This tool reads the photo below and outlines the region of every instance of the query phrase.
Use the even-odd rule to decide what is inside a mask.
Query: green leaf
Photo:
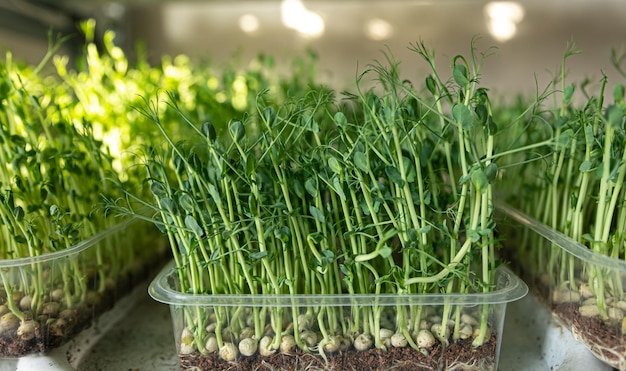
[[[276,120],[276,112],[274,108],[270,107],[266,107],[263,111],[262,116],[263,114],[263,120],[271,127],[275,124]]]
[[[205,137],[206,138],[211,142],[215,141],[216,137],[216,132],[214,127],[212,123],[210,122],[204,122],[201,127],[201,131]]]
[[[202,236],[204,232],[202,228],[198,223],[195,218],[191,215],[187,215],[184,220],[185,226],[190,229],[196,234],[200,236]]]
[[[609,125],[615,129],[617,129],[621,128],[624,120],[624,110],[615,105],[612,105],[607,108],[606,114]]]
[[[470,172],[470,178],[473,186],[482,194],[485,190],[489,184],[489,180],[487,176],[483,170],[478,167],[474,167]]]
[[[468,230],[467,233],[467,237],[474,243],[480,240],[480,234],[475,230]]]
[[[341,173],[342,169],[342,168],[339,162],[336,157],[331,156],[328,160],[328,165],[333,172],[337,174]]]
[[[305,188],[309,195],[314,198],[318,196],[317,182],[315,178],[310,178],[305,181]]]
[[[620,84],[618,84],[614,86],[613,91],[613,96],[616,103],[624,101],[625,91],[624,85]]]
[[[586,124],[584,129],[585,137],[585,142],[586,146],[593,146],[594,142],[594,135],[593,128],[591,124]]]
[[[368,172],[370,171],[368,158],[367,157],[365,153],[358,151],[357,150],[354,154],[354,163],[356,167],[360,170],[364,172]]]
[[[185,212],[189,213],[193,213],[195,210],[195,202],[192,196],[189,194],[185,192],[178,192],[177,196],[178,202],[178,203]]]
[[[256,169],[256,158],[254,154],[250,153],[247,157],[246,162],[246,173],[248,177],[251,177]]]
[[[321,260],[322,265],[326,265],[331,263],[334,261],[335,255],[333,251],[326,249],[325,249],[320,252],[320,253],[322,257],[322,262]]]
[[[313,132],[315,133],[319,132],[319,126],[315,119],[311,115],[307,114],[303,114],[301,118],[302,126],[308,130]]]
[[[171,199],[167,197],[165,197],[160,199],[160,206],[168,212],[174,215],[178,215],[178,208],[175,202]]]
[[[569,146],[574,135],[572,129],[566,129],[558,136],[556,145],[558,149],[559,148]]]
[[[485,169],[485,174],[489,182],[489,184],[494,184],[496,178],[498,174],[498,166],[493,162],[492,161]]]
[[[59,207],[56,205],[51,205],[49,209],[50,215],[53,216],[53,217],[58,215],[60,211]]]
[[[379,251],[378,249],[379,256],[380,256],[385,259],[392,255],[393,249],[387,245],[384,245]]]
[[[248,197],[248,206],[250,210],[250,212],[256,215],[256,214],[258,211],[258,204],[256,196],[254,194],[250,193]]]
[[[462,64],[456,64],[453,69],[453,77],[455,81],[461,88],[465,88],[469,85],[470,81],[469,80],[467,68]]]
[[[487,126],[486,124],[487,129],[487,133],[492,136],[496,134],[498,132],[498,128],[496,123],[493,120],[492,116],[489,116],[487,119]]]
[[[284,243],[288,243],[291,239],[292,235],[291,234],[291,230],[286,226],[281,226],[283,227],[274,229],[274,235],[276,238]]]
[[[14,144],[22,147],[25,146],[26,142],[26,139],[23,137],[19,135],[11,135],[10,137],[10,141]]]
[[[23,220],[25,213],[22,207],[20,206],[18,206],[14,208],[13,213],[14,216],[17,221],[19,222]]]
[[[387,176],[391,179],[393,183],[400,187],[403,187],[405,182],[402,178],[400,173],[395,167],[391,166],[387,166],[385,169]]]
[[[489,117],[489,114],[487,108],[485,104],[477,104],[475,108],[475,112],[478,119],[481,124],[486,124]]]
[[[216,205],[221,206],[222,204],[220,195],[217,189],[213,184],[209,183],[207,187],[209,189],[207,189],[209,193],[213,199],[216,204]]]
[[[429,232],[432,228],[432,226],[430,225],[426,225],[422,227],[417,231],[421,234],[425,234]]]
[[[309,211],[310,213],[315,219],[321,223],[325,223],[326,220],[324,215],[323,212],[316,207],[312,205],[309,207]]]
[[[304,199],[304,188],[299,178],[294,178],[292,182],[292,185],[294,192],[298,198],[302,199],[303,197]]]
[[[155,197],[161,198],[166,196],[167,194],[166,190],[162,183],[161,183],[157,181],[151,181],[150,185],[150,189],[152,193]]]
[[[433,75],[428,75],[425,80],[425,83],[428,90],[432,95],[435,95],[436,93],[436,84],[435,79],[431,76]]]
[[[340,197],[342,201],[345,201],[347,199],[342,187],[340,180],[336,175],[334,178],[333,176],[333,183],[332,188],[338,195]]]
[[[474,118],[471,112],[468,107],[462,104],[455,104],[452,109],[452,114],[456,122],[465,130],[470,130],[474,122]]]
[[[244,126],[242,122],[238,120],[231,122],[229,126],[229,132],[233,141],[237,143],[240,142],[245,135],[245,130]]]
[[[336,125],[343,128],[344,127],[347,125],[347,119],[344,113],[340,111],[339,111],[335,113],[334,117],[334,121]]]
[[[556,129],[561,127],[566,124],[569,120],[569,118],[565,116],[562,116],[557,119],[557,120],[553,122],[553,127]]]
[[[592,171],[594,167],[592,162],[588,160],[584,161],[583,161],[579,167],[579,171],[585,173],[583,172],[588,172]]]
[[[563,93],[564,101],[567,105],[571,101],[574,93],[575,87],[576,86],[572,83],[566,87],[564,92]]]
[[[257,251],[259,252],[254,252],[249,255],[250,258],[254,260],[260,260],[267,257],[270,254],[266,251]]]
[[[592,235],[590,233],[586,233],[582,235],[582,239],[589,242],[596,242]]]

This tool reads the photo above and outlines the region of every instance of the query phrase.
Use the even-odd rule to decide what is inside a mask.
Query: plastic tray
[[[498,208],[509,220],[498,224],[508,226],[506,241],[515,241],[515,246],[511,246],[513,254],[511,260],[520,273],[531,285],[541,299],[545,302],[560,321],[571,331],[574,338],[587,346],[596,357],[611,366],[626,371],[626,341],[623,336],[626,332],[626,291],[626,262],[597,253],[572,239],[506,204],[498,204]]]
[[[166,245],[156,241],[149,235],[147,223],[128,220],[108,229],[70,248],[37,256],[5,260],[0,260],[0,358],[12,358],[45,353],[64,344],[93,323],[97,316],[113,306],[117,299],[132,289],[135,283],[145,278],[147,268],[156,261],[145,261],[146,256],[139,255],[139,250],[150,248],[149,260],[154,260],[163,255]],[[153,246],[143,246],[147,243],[156,244]]]
[[[385,370],[399,365],[413,369],[424,367],[443,369],[464,368],[497,370],[504,319],[507,304],[523,297],[528,291],[527,285],[505,267],[497,269],[495,290],[489,293],[432,295],[298,295],[291,296],[253,295],[191,295],[177,291],[177,274],[171,266],[163,270],[150,285],[149,293],[156,300],[170,305],[175,340],[182,368],[197,367],[216,370],[232,367],[234,361],[239,369],[252,369],[260,364],[286,370],[307,367],[326,370],[357,369]],[[281,350],[263,346],[267,353],[260,356],[260,349],[247,355],[239,352],[247,348],[240,344],[247,338],[260,340],[266,337],[277,344],[286,338],[290,340],[295,333],[300,334],[300,340],[308,349],[307,353],[298,346]],[[447,326],[454,335],[455,323],[469,336],[455,340],[453,335],[435,340],[431,346],[424,339],[439,332],[432,325]],[[478,348],[472,347],[473,335],[483,314],[489,330],[486,342]],[[414,342],[415,348],[397,343],[389,335],[402,334],[398,338]],[[367,347],[356,351],[360,335],[370,339],[372,343]],[[224,359],[233,346],[237,348],[238,355],[228,363]],[[222,344],[215,349],[216,326],[220,329]],[[245,334],[260,325],[263,329],[261,336]],[[316,340],[306,344],[312,332]],[[270,318],[269,311],[282,314]],[[427,335],[417,336],[424,329]],[[450,346],[442,346],[447,339]],[[283,324],[275,323],[279,317]]]

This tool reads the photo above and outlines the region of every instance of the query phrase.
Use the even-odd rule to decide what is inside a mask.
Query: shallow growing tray
[[[193,295],[179,292],[176,270],[170,266],[165,268],[154,280],[149,288],[150,295],[156,300],[170,306],[174,335],[181,369],[198,367],[202,369],[223,370],[396,370],[446,369],[497,370],[505,313],[507,304],[523,297],[528,291],[527,286],[507,268],[501,267],[496,272],[496,287],[493,292],[476,294],[416,295],[324,295],[267,296],[235,295],[231,296],[213,295]],[[262,357],[258,351],[249,356],[238,355],[233,361],[227,362],[220,358],[218,351],[210,352],[200,348],[191,336],[191,331],[197,327],[200,319],[202,327],[209,331],[213,331],[216,316],[223,319],[223,329],[233,328],[229,340],[234,344],[240,341],[239,333],[245,331],[248,315],[254,313],[264,319],[263,314],[269,310],[282,310],[283,316],[282,332],[283,337],[293,332],[294,323],[293,318],[298,318],[297,327],[303,328],[302,317],[312,320],[304,331],[319,332],[319,320],[323,321],[325,328],[333,327],[329,324],[336,320],[338,330],[333,335],[353,340],[364,329],[351,327],[354,318],[368,316],[374,328],[394,327],[398,313],[410,314],[407,322],[411,322],[411,316],[421,312],[420,328],[430,328],[432,323],[440,323],[445,312],[451,325],[455,319],[468,322],[480,317],[480,311],[487,309],[488,313],[489,338],[481,347],[472,347],[472,336],[454,341],[450,337],[450,344],[446,346],[439,340],[431,348],[394,347],[381,338],[380,342],[387,345],[387,350],[377,349],[372,345],[368,350],[357,351],[351,343],[334,351],[320,351],[320,347],[313,347],[313,352],[304,352],[296,348],[284,353],[278,352]],[[274,333],[270,326],[265,333],[273,338]],[[214,336],[206,332],[207,339]],[[376,318],[380,318],[380,324],[376,323]]]
[[[126,293],[146,276],[148,269],[162,259],[167,246],[150,236],[147,228],[152,228],[147,223],[129,220],[106,230],[70,248],[33,257],[4,260],[0,260],[0,359],[5,359],[44,354],[66,343],[85,328],[89,327],[100,314],[112,307],[116,300]],[[153,246],[141,246],[151,249],[147,257],[138,255],[138,246],[149,243]]]
[[[626,261],[594,252],[585,246],[514,208],[505,204],[499,204],[497,209],[506,215],[507,221],[498,224],[508,226],[505,241],[515,241],[514,245],[503,249],[514,255],[509,257],[514,267],[559,320],[571,331],[574,338],[588,347],[595,356],[607,364],[621,370],[626,370],[626,290]]]

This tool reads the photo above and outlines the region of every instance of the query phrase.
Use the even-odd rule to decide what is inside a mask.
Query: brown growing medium
[[[571,323],[572,332],[575,338],[580,342],[586,345],[596,357],[613,366],[622,369],[626,360],[626,351],[625,340],[622,333],[621,324],[611,323],[602,320],[598,317],[586,317],[581,315],[577,306],[570,303],[557,305],[553,307],[554,313],[560,318],[567,323]]]
[[[73,308],[71,315],[64,317],[65,325],[54,327],[46,326],[46,320],[57,318],[41,317],[37,319],[38,325],[33,338],[25,341],[18,336],[15,329],[0,335],[0,357],[20,357],[32,354],[44,354],[66,343],[82,331],[92,325],[98,316],[113,307],[116,301],[128,293],[137,285],[160,269],[165,252],[161,252],[144,265],[137,265],[128,270],[126,274],[120,274],[114,287],[110,287],[102,293],[91,291],[86,295],[87,299],[83,306]],[[25,314],[27,318],[33,317],[28,310]],[[87,286],[97,287],[93,281]]]
[[[180,355],[180,364],[182,369],[193,369],[221,371],[295,371],[299,370],[350,371],[385,371],[389,370],[406,371],[433,370],[495,370],[497,336],[493,335],[483,346],[476,348],[472,347],[472,338],[457,341],[445,347],[439,343],[426,355],[410,347],[398,348],[391,348],[386,351],[378,349],[373,349],[366,351],[357,351],[353,349],[327,354],[327,364],[320,355],[298,352],[291,354],[275,354],[265,357],[258,354],[248,357],[240,357],[234,362],[229,362],[222,360],[215,354],[204,356],[197,352],[189,355]]]

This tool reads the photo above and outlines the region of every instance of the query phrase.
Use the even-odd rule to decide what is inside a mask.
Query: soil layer
[[[626,345],[621,328],[621,324],[611,324],[603,321],[598,317],[586,317],[581,315],[576,305],[568,304],[561,304],[553,307],[553,312],[566,323],[571,323],[572,331],[576,339],[584,344],[600,359],[614,367],[623,368],[626,361]]]
[[[410,347],[398,348],[391,348],[386,351],[375,349],[364,351],[357,351],[353,348],[343,351],[326,354],[327,362],[319,355],[300,352],[291,354],[275,354],[265,357],[258,354],[248,357],[240,357],[234,362],[228,362],[220,359],[217,354],[213,354],[205,356],[197,352],[187,355],[180,355],[181,369],[211,370],[218,371],[295,371],[300,370],[349,371],[385,371],[389,370],[408,371],[431,370],[495,370],[497,336],[493,335],[483,346],[476,348],[472,347],[472,338],[457,341],[444,348],[439,342],[427,355]]]
[[[116,301],[131,291],[135,286],[160,269],[164,260],[159,256],[156,260],[143,265],[138,265],[129,270],[124,274],[120,274],[117,279],[115,285],[109,286],[104,292],[88,291],[85,302],[80,306],[71,309],[71,313],[65,312],[61,322],[58,322],[60,318],[43,315],[35,319],[37,325],[33,338],[26,340],[22,339],[17,333],[17,327],[6,331],[0,335],[0,358],[15,358],[33,354],[45,354],[52,350],[65,344],[83,330],[94,324],[99,315],[112,308]],[[25,311],[26,319],[32,319],[32,315],[29,311]],[[92,280],[87,287],[95,287],[96,285]]]

